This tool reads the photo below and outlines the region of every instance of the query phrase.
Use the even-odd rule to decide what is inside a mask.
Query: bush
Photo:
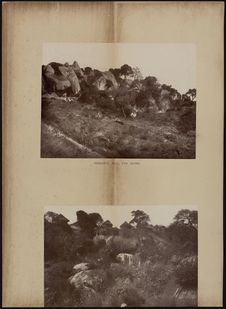
[[[134,287],[129,279],[121,278],[119,278],[114,281],[114,285],[107,289],[104,295],[103,305],[105,306],[120,307],[121,304],[124,303],[128,306],[137,307],[141,306],[144,302],[144,300],[135,287]]]
[[[68,225],[66,223],[65,225],[61,224],[52,224],[48,222],[45,221],[45,229],[44,236],[45,234],[44,247],[45,261],[53,259],[56,260],[70,260],[75,256],[76,250],[76,245],[74,241],[74,236],[72,231]]]
[[[74,302],[73,289],[70,285],[68,281],[69,275],[70,277],[72,271],[73,263],[65,262],[61,262],[57,263],[50,263],[45,265],[45,283],[44,281],[45,291],[44,298],[45,306],[49,307],[56,306],[71,306]]]
[[[197,275],[197,258],[190,257],[190,258],[183,259],[179,265],[176,272],[176,279],[177,283],[181,285],[183,288],[192,289],[197,289],[198,280]]]

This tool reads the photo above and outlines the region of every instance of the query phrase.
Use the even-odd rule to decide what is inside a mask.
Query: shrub
[[[65,262],[61,262],[57,263],[50,263],[45,266],[45,283],[44,281],[45,291],[44,298],[45,306],[69,306],[74,303],[73,290],[68,281],[68,278],[71,274],[73,263]]]
[[[141,306],[144,302],[144,300],[137,290],[133,285],[129,279],[121,278],[119,278],[114,281],[114,285],[107,289],[104,295],[104,299],[103,302],[104,306],[120,307],[121,304],[124,303],[128,306],[137,307]]]
[[[177,283],[181,285],[183,288],[192,289],[197,289],[198,280],[197,279],[197,258],[193,258],[191,256],[189,260],[189,258],[185,259],[182,260],[179,265],[176,272],[176,279]]]

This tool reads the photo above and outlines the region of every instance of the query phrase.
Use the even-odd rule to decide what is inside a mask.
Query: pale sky
[[[71,65],[75,59],[81,67],[89,66],[103,71],[112,68],[120,67],[124,64],[127,64],[133,67],[138,66],[145,78],[148,75],[157,77],[160,83],[165,83],[171,85],[179,91],[179,92],[184,93],[190,88],[196,88],[196,47],[194,44],[164,43],[139,44],[129,43],[45,43],[43,46],[43,64],[47,64],[53,61],[63,63],[67,62]]]
[[[142,210],[150,216],[151,224],[155,225],[157,224],[166,226],[173,222],[173,218],[179,210],[184,209],[197,210],[197,207],[189,205],[185,205],[181,206],[181,205],[172,206],[168,205],[146,206],[128,206],[124,205],[118,206],[112,206],[106,205],[108,206],[52,206],[46,207],[45,212],[50,211],[63,214],[66,218],[70,220],[70,223],[77,221],[76,211],[82,210],[88,213],[96,212],[100,214],[104,220],[110,220],[114,226],[118,227],[125,221],[129,222],[132,218],[131,213],[134,210]]]

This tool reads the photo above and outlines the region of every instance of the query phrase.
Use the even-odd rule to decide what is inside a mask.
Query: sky
[[[184,93],[190,88],[196,88],[196,48],[195,44],[163,43],[137,44],[131,43],[45,43],[43,46],[43,64],[47,64],[53,61],[63,63],[67,62],[71,65],[75,59],[81,67],[89,66],[103,71],[112,68],[120,67],[124,64],[127,64],[133,67],[138,66],[140,69],[144,77],[149,76],[156,76],[160,83],[166,83],[177,89],[180,93]]]
[[[134,210],[142,210],[149,215],[151,221],[150,223],[154,225],[158,224],[159,225],[163,225],[168,226],[172,221],[173,223],[173,218],[177,213],[180,209],[184,209],[197,210],[197,207],[189,205],[175,205],[177,206],[169,205],[143,206],[128,206],[124,205],[116,206],[117,205],[112,206],[106,205],[108,206],[50,206],[45,209],[45,212],[50,211],[63,214],[66,218],[70,220],[69,224],[77,221],[76,211],[82,210],[88,213],[97,212],[102,216],[103,220],[110,220],[114,226],[118,227],[125,221],[129,222],[132,218],[131,213]]]

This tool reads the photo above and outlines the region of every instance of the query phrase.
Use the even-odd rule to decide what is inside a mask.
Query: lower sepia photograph
[[[173,205],[139,206],[49,206],[44,210],[44,307],[51,307],[194,307],[198,306],[198,212],[195,206]]]

